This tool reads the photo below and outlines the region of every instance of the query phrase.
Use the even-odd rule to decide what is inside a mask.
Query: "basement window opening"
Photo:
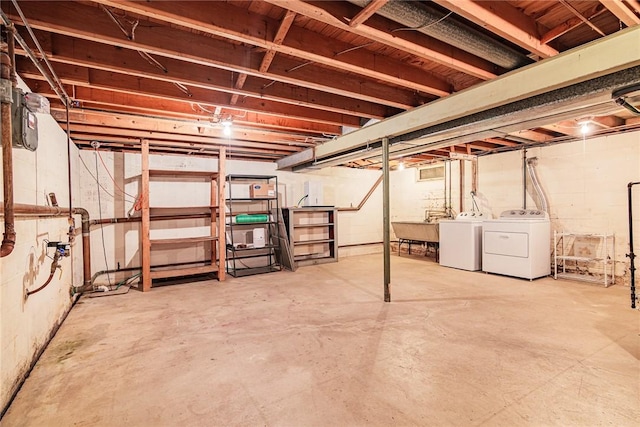
[[[438,166],[433,166],[418,168],[417,179],[418,182],[423,181],[428,181],[433,180],[444,179],[445,175],[445,169],[444,165],[436,165]]]

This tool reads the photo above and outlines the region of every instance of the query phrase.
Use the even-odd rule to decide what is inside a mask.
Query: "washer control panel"
[[[500,216],[501,219],[548,219],[548,213],[537,209],[514,209],[512,210],[503,211]]]
[[[459,213],[456,217],[456,220],[461,220],[478,219],[482,220],[483,219],[487,219],[488,215],[484,214],[483,212],[475,211],[467,211]]]

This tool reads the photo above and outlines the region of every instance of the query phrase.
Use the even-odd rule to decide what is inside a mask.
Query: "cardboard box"
[[[272,198],[276,197],[275,184],[261,183],[251,183],[250,186],[250,198]]]

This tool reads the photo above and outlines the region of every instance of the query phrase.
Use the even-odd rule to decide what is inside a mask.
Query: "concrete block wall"
[[[60,260],[62,270],[57,272],[48,287],[25,300],[25,291],[35,289],[44,283],[49,275],[52,260],[47,257],[47,252],[53,257],[52,250],[47,251],[45,240],[68,242],[68,222],[66,216],[56,218],[39,219],[16,217],[17,242],[14,251],[6,257],[0,259],[0,411],[5,408],[19,383],[25,376],[36,355],[44,346],[52,332],[62,320],[72,304],[70,293],[71,285],[82,285],[82,251],[81,236],[77,237],[71,248],[71,257]],[[55,192],[60,206],[68,208],[67,150],[66,135],[50,115],[37,114],[39,146],[35,152],[17,148],[13,149],[14,177],[14,198],[16,203],[47,205],[46,193]],[[72,171],[78,168],[77,149],[72,146]],[[72,190],[75,201],[79,191],[79,183],[76,179]],[[76,226],[80,229],[80,217],[76,215]],[[28,92],[28,88],[20,81],[20,87]]]
[[[629,249],[627,210],[627,183],[640,180],[640,131],[622,134],[591,138],[586,140],[531,149],[527,150],[527,158],[538,157],[536,170],[549,204],[552,230],[582,233],[615,233],[615,258],[618,283],[629,283],[628,260],[625,256]],[[486,156],[478,158],[478,189],[476,200],[481,210],[496,218],[505,210],[524,207],[523,162],[523,152],[519,150],[505,153]],[[444,180],[418,182],[415,177],[415,168],[391,172],[391,220],[424,221],[425,210],[433,205],[432,201],[443,193]],[[452,164],[452,207],[457,212],[471,209],[471,163],[465,160],[465,183],[463,193],[463,207],[460,206],[460,162],[455,160]],[[635,212],[634,231],[640,229],[640,188],[634,188]],[[536,208],[536,200],[532,195],[532,185],[527,177],[526,207]],[[640,249],[640,230],[634,239],[634,246]],[[599,266],[591,266],[597,274]]]
[[[139,193],[141,166],[141,155],[84,150],[79,153],[83,161],[79,174],[83,183],[81,195],[93,218],[126,217]],[[295,206],[304,195],[304,182],[309,181],[321,182],[323,190],[323,204],[339,207],[357,207],[379,177],[380,171],[331,168],[301,173],[277,171],[275,163],[241,161],[229,159],[226,165],[227,174],[258,175],[274,175],[278,177],[279,202],[282,207]],[[381,251],[382,231],[382,189],[379,185],[362,209],[356,212],[339,212],[338,221],[339,257]],[[123,223],[93,227],[91,232],[92,248],[92,268],[94,272],[110,269],[140,266],[139,239],[139,223]],[[208,184],[196,182],[186,184],[163,181],[152,182],[150,200],[152,206],[208,205]],[[189,170],[207,170],[216,171],[218,167],[217,159],[150,155],[150,169]],[[181,221],[152,224],[152,234],[156,237],[175,237],[175,233],[199,235],[206,234],[208,226],[204,220]],[[205,254],[201,245],[178,250],[152,251],[152,264],[160,264],[201,260]],[[124,272],[100,276],[95,283],[102,284],[117,281],[136,273]],[[100,190],[96,183],[96,175],[100,183]],[[101,204],[97,202],[99,193]]]
[[[627,205],[627,183],[640,180],[640,131],[595,138],[576,142],[532,149],[527,152],[527,158],[538,157],[537,168],[539,180],[548,199],[552,230],[582,233],[615,233],[615,255],[617,280],[628,284],[628,260],[625,256],[629,249]],[[479,158],[479,191],[490,207],[492,215],[497,216],[504,210],[523,206],[522,163],[522,152],[518,151]],[[635,190],[635,212],[640,212],[640,191]],[[526,207],[535,208],[535,200],[528,194]],[[640,213],[637,213],[634,225],[636,231],[640,225]],[[638,247],[640,240],[640,233],[635,233],[634,246]]]

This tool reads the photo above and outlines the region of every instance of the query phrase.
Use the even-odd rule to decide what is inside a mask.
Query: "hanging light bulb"
[[[221,122],[223,129],[223,134],[228,137],[231,136],[232,132],[231,128],[232,124],[232,121],[230,120],[226,120]]]
[[[580,125],[580,130],[583,135],[585,135],[589,133],[590,131],[589,121],[584,121],[579,123]]]

